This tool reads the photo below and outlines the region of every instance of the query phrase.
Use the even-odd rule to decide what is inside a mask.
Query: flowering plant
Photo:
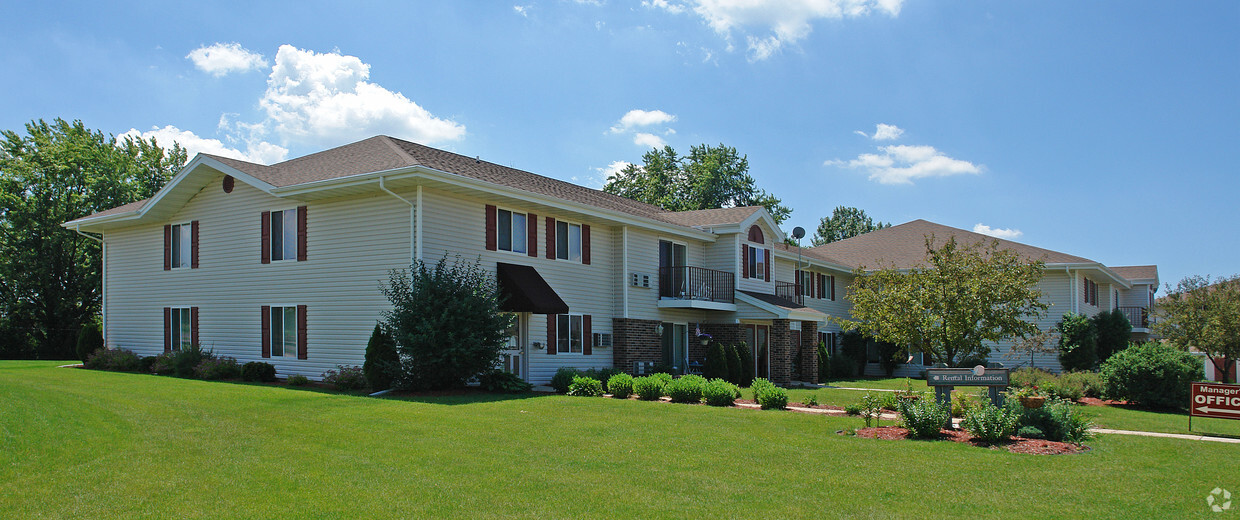
[[[1029,385],[1020,387],[1011,392],[1011,395],[1017,399],[1028,398],[1044,397],[1044,395],[1036,385]]]

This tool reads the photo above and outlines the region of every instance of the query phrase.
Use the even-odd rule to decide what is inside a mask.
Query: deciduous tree
[[[854,207],[837,206],[833,211],[831,216],[822,218],[812,239],[812,244],[816,246],[845,239],[891,226],[891,223],[876,222],[862,210]]]
[[[1209,277],[1195,275],[1184,278],[1173,288],[1167,284],[1168,295],[1158,301],[1157,320],[1152,327],[1154,332],[1170,343],[1182,349],[1194,348],[1206,354],[1224,375],[1225,381],[1235,382],[1230,376],[1230,371],[1240,357],[1240,276],[1224,277],[1211,282]]]

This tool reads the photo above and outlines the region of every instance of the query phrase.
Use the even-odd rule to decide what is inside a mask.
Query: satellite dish
[[[803,238],[805,236],[805,232],[804,228],[798,226],[793,228],[792,234],[794,238],[799,239]]]

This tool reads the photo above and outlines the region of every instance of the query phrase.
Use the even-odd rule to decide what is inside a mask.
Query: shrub
[[[665,387],[673,381],[674,377],[670,373],[664,372],[657,372],[650,375],[652,377],[660,381],[664,387]]]
[[[149,373],[152,371],[152,367],[158,358],[155,356],[144,356],[139,359],[137,371],[143,373]]]
[[[626,399],[633,394],[634,386],[634,378],[628,374],[624,373],[619,373],[610,377],[606,382],[607,390],[611,393],[614,398],[622,399]]]
[[[390,335],[383,331],[380,325],[376,324],[366,348],[362,370],[371,389],[382,390],[390,388],[400,371],[400,360],[395,343]]]
[[[892,411],[898,411],[898,404],[899,400],[895,392],[881,392],[877,397],[880,408]]]
[[[1126,348],[1130,340],[1132,327],[1124,313],[1118,309],[1107,312],[1101,312],[1093,317],[1091,321],[1096,332],[1096,351],[1099,362],[1106,362],[1113,354]]]
[[[1090,435],[1089,430],[1091,426],[1090,422],[1079,413],[1078,406],[1066,401],[1058,399],[1050,399],[1042,408],[1024,408],[1016,399],[1011,399],[1006,403],[1006,407],[1018,416],[1018,430],[1028,427],[1035,428],[1043,434],[1043,438],[1053,441],[1078,443],[1087,439]]]
[[[801,403],[806,407],[813,407],[818,406],[819,402],[814,394],[809,394]]]
[[[403,389],[419,390],[461,387],[478,375],[495,367],[508,341],[507,331],[514,317],[501,312],[498,289],[494,274],[483,269],[479,260],[469,263],[458,259],[450,265],[446,255],[432,266],[417,260],[409,271],[393,270],[382,291],[392,304],[391,311],[385,313],[385,329],[390,332],[400,355],[400,373],[394,384]]]
[[[580,373],[580,375],[596,379],[604,383],[609,380],[611,376],[621,372],[619,369],[609,368],[596,369],[592,368]]]
[[[728,355],[722,344],[718,342],[713,342],[708,349],[706,355],[705,363],[703,367],[703,375],[709,379],[723,379],[728,377]]]
[[[337,369],[325,371],[322,375],[322,382],[333,385],[337,390],[344,391],[351,391],[365,388],[367,383],[362,367],[354,366],[337,365]]]
[[[286,381],[289,386],[303,386],[308,385],[310,381],[306,376],[299,374],[295,374],[289,376]]]
[[[904,400],[899,403],[899,414],[904,427],[908,429],[912,437],[919,438],[933,438],[940,436],[940,431],[947,423],[950,417],[950,410],[945,406],[938,404],[934,399],[926,397],[913,400]]]
[[[1100,398],[1103,394],[1105,389],[1105,383],[1100,373],[1096,372],[1070,372],[1063,374],[1059,377],[1060,381],[1067,381],[1072,385],[1081,387],[1084,397]]]
[[[1059,352],[1059,359],[1062,366],[1065,370],[1092,370],[1097,363],[1098,359],[1096,348],[1097,336],[1093,321],[1081,314],[1067,313],[1057,325],[1060,335]]]
[[[1045,439],[1045,434],[1039,428],[1032,426],[1023,426],[1018,429],[1016,435],[1026,439]]]
[[[1042,369],[1029,367],[1024,367],[1010,371],[1010,387],[1028,387],[1032,386],[1045,387],[1047,381],[1055,377],[1053,374]]]
[[[274,366],[269,363],[263,362],[246,362],[242,367],[242,378],[244,381],[261,382],[273,382],[276,378],[276,370]]]
[[[741,358],[735,345],[730,345],[726,347],[728,371],[727,381],[735,385],[740,385],[744,376],[744,371]]]
[[[735,385],[722,379],[711,379],[703,386],[702,393],[703,397],[708,405],[713,406],[733,406],[736,394],[740,390]]]
[[[1008,439],[1016,430],[1020,415],[1008,407],[997,407],[988,402],[984,402],[977,406],[970,409],[962,421],[962,427],[975,437],[982,441],[992,443]]]
[[[1175,347],[1152,342],[1130,347],[1115,354],[1103,365],[1101,372],[1105,385],[1105,393],[1110,399],[1125,400],[1146,407],[1169,408],[1181,408],[1188,404],[1190,383],[1201,380],[1205,375],[1200,359]]]
[[[98,349],[87,356],[84,364],[87,368],[112,371],[126,371],[130,372],[138,370],[141,363],[137,355],[131,351],[126,349]]]
[[[488,392],[503,393],[521,393],[528,392],[532,389],[532,385],[513,373],[497,369],[493,369],[479,375],[477,378],[481,389]]]
[[[740,361],[741,375],[740,380],[735,383],[739,386],[744,387],[751,386],[755,376],[754,358],[749,348],[745,342],[741,342],[735,347]]]
[[[1046,382],[1044,389],[1049,396],[1072,401],[1079,401],[1084,395],[1085,388],[1084,383],[1081,379],[1068,377],[1069,374],[1065,374],[1054,378]]]
[[[582,376],[574,376],[569,386],[568,395],[572,396],[593,397],[600,397],[604,394],[602,383],[595,378]]]
[[[204,359],[199,365],[195,367],[195,376],[201,379],[208,380],[220,380],[235,379],[240,377],[241,369],[235,358],[229,357],[219,357],[215,358]]]
[[[766,410],[770,409],[783,410],[787,408],[789,397],[785,389],[778,387],[771,387],[766,389],[761,393],[756,395],[756,400],[762,409]]]
[[[895,371],[902,363],[904,359],[897,357],[901,350],[898,345],[893,343],[881,341],[877,343],[878,349],[880,366],[884,371],[887,377],[892,377]]]
[[[156,356],[150,367],[150,372],[161,375],[172,375],[174,370],[171,363],[172,355],[171,351]]]
[[[845,415],[853,416],[857,416],[861,415],[862,411],[862,405],[859,403],[852,403],[854,404],[849,404],[844,407]]]
[[[105,347],[99,324],[93,321],[90,322],[84,323],[78,334],[76,345],[76,354],[81,361],[85,362],[88,356],[98,350]]]
[[[702,401],[703,388],[706,383],[706,379],[701,376],[695,375],[686,375],[672,381],[665,389],[667,394],[673,402],[680,403],[698,403]]]
[[[205,360],[216,358],[210,349],[203,349],[198,345],[192,344],[177,351],[166,353],[167,357],[167,364],[171,371],[172,375],[182,378],[191,378],[195,377],[195,369]]]
[[[551,378],[550,385],[557,393],[567,393],[574,377],[582,376],[581,371],[570,367],[560,367]]]
[[[953,391],[951,396],[952,416],[962,418],[966,416],[968,412],[981,406],[983,402],[989,402],[989,397],[981,395],[973,395],[958,391]]]
[[[752,381],[750,385],[750,389],[754,392],[756,401],[756,394],[766,389],[775,386],[768,379],[762,378],[757,378]]]
[[[831,374],[831,357],[825,345],[823,342],[819,342],[817,346],[818,366],[818,373],[819,381],[824,383],[830,380]]]
[[[849,331],[843,333],[840,339],[841,352],[853,362],[850,372],[854,374],[863,374],[867,355],[867,341],[864,335],[855,331]]]
[[[639,399],[650,401],[658,400],[663,394],[664,383],[658,378],[650,376],[634,378],[633,386],[634,390]]]

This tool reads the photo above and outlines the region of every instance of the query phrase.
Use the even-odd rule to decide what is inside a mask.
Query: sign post
[[[992,403],[996,406],[1003,406],[1003,398],[1000,390],[1009,386],[1010,372],[1008,368],[989,368],[979,365],[972,368],[927,368],[927,385],[935,388],[936,403],[951,408],[951,392],[955,386],[984,386],[989,387],[989,396]],[[948,426],[950,430],[950,417]]]
[[[1209,383],[1202,383],[1191,383],[1190,392],[1189,427],[1191,432],[1192,417],[1203,417],[1240,420],[1240,385]]]

